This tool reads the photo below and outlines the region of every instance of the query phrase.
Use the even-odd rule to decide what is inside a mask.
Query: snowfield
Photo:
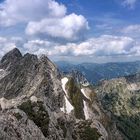
[[[86,94],[84,90],[85,89],[81,89],[81,91],[86,98],[90,100],[90,99]]]
[[[65,87],[66,83],[68,82],[68,78],[66,77],[65,76],[62,80],[61,78],[62,88],[65,93],[66,95],[67,93]]]
[[[89,108],[86,102],[83,100],[84,108],[83,107],[85,118],[86,120],[90,118],[89,112]],[[85,89],[81,89],[81,91],[86,98],[90,100],[90,99],[86,94],[84,90]]]
[[[64,95],[64,100],[65,98],[64,105],[62,108],[59,109],[65,113],[69,113],[67,114],[71,113],[71,112],[74,108],[71,104],[68,99],[68,95],[66,91],[66,88],[65,88],[68,81],[68,78],[66,77],[65,76],[62,80],[61,78],[62,88],[66,95]]]
[[[85,119],[88,120],[89,118],[88,108],[87,103],[83,100],[84,107],[84,111]]]

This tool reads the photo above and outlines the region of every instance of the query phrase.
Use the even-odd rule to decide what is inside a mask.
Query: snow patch
[[[67,95],[67,93],[65,87],[66,83],[68,82],[68,78],[66,77],[65,76],[62,80],[61,78],[62,88],[66,95]]]
[[[74,108],[71,104],[67,98],[68,96],[67,91],[66,93],[66,88],[65,87],[68,81],[68,79],[69,78],[65,77],[61,80],[62,86],[62,88],[66,95],[64,95],[65,102],[64,100],[64,106],[61,108],[59,109],[65,113],[68,113],[69,114]],[[66,96],[67,96],[67,97],[66,98]]]
[[[89,116],[87,103],[83,100],[84,108],[84,112],[85,118],[86,120],[90,118]]]
[[[85,87],[89,86],[89,83],[88,82],[84,83],[81,85]]]
[[[63,111],[64,113],[68,113],[69,114],[74,108],[68,100],[66,96],[64,96],[65,101],[65,105],[61,108],[60,107],[61,111]]]
[[[65,113],[66,111],[65,112],[65,107],[63,106],[64,107],[60,108],[61,111]]]
[[[86,98],[90,100],[90,99],[86,94],[84,90],[85,89],[81,89],[81,91]]]

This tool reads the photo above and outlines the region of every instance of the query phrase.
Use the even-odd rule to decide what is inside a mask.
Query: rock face
[[[135,79],[128,77],[114,82],[115,83],[109,81],[104,83],[100,86],[96,87],[91,86],[85,78],[76,72],[73,74],[63,76],[52,62],[45,56],[39,58],[35,55],[29,54],[28,53],[23,56],[17,48],[8,53],[1,59],[0,66],[0,139],[13,140],[99,140],[122,140],[125,138],[131,139],[131,137],[127,137],[128,133],[124,134],[122,126],[124,122],[119,115],[123,112],[124,107],[126,110],[125,115],[132,114],[139,111],[138,107],[139,104],[137,98],[139,98],[139,77],[137,74],[137,82],[134,83]],[[113,99],[110,97],[114,96],[114,92],[112,93],[111,87],[114,86],[113,89],[116,90],[116,86],[121,80],[124,91],[124,95],[122,95],[122,89],[119,90],[115,96],[115,104]],[[129,105],[135,106],[135,112],[133,109],[127,110],[128,106],[128,100],[126,100],[127,95],[131,95],[136,93],[136,97],[132,96],[128,98],[130,102]],[[126,81],[131,81],[128,85]],[[117,103],[118,108],[114,107]],[[130,92],[128,94],[126,89]],[[116,98],[121,100],[119,102]],[[115,122],[119,122],[119,125]],[[109,100],[105,98],[109,98]]]
[[[59,111],[62,105],[63,95],[63,91],[61,85],[59,72],[53,63],[45,56],[42,56],[39,60],[36,55],[29,54],[25,54],[23,57],[18,49],[14,49],[8,53],[2,58],[1,62],[0,67],[4,74],[1,76],[0,83],[0,103],[1,107],[0,124],[0,137],[3,139],[55,139],[56,137],[61,140],[61,135],[63,135],[62,129],[58,127],[57,131],[57,117],[55,117],[55,113]],[[47,117],[46,119],[43,117]]]
[[[22,53],[21,55],[20,51],[16,48],[14,49],[13,50],[9,52],[4,56],[3,57],[1,60],[1,68],[7,69],[5,68],[10,69],[11,66],[17,64],[15,63],[19,63],[18,62],[22,57]]]
[[[69,74],[72,78],[73,76],[75,80],[75,82],[82,84],[84,86],[88,86],[89,84],[89,83],[84,74],[76,70],[72,70]]]
[[[102,103],[103,109],[110,113],[110,115],[117,128],[121,133],[121,134],[124,138],[125,139],[139,140],[140,138],[140,94],[140,73],[133,75],[121,78],[115,79],[113,79],[109,81],[104,81],[98,88],[97,86],[98,99],[100,99],[101,103]]]

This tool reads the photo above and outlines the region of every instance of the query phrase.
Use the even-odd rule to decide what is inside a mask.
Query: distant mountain
[[[99,81],[104,80],[108,80],[114,78],[125,76],[129,75],[134,74],[140,71],[140,61],[132,62],[124,62],[106,63],[102,64],[92,63],[83,63],[75,65],[68,62],[62,61],[58,61],[60,62],[54,62],[58,65],[59,69],[65,73],[69,73],[73,70],[75,70],[79,71],[85,75],[85,76],[89,82],[94,83],[92,84],[97,84]]]

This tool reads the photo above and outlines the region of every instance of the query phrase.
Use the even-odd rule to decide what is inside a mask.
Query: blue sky
[[[99,63],[119,61],[134,61],[140,59],[140,1],[138,0],[71,0],[28,0],[28,3],[24,0],[4,0],[6,1],[0,0],[0,58],[5,53],[11,49],[17,47],[24,53],[28,52],[36,54],[40,56],[42,54],[46,54],[53,60],[63,60],[77,62],[99,62]]]
[[[133,24],[140,24],[140,1],[137,0],[134,4],[123,5],[124,0],[88,0],[90,1],[82,0],[59,0],[59,2],[61,2],[68,6],[68,12],[71,13],[73,12],[84,15],[88,20],[89,24],[89,25],[91,28],[90,32],[91,36],[95,36],[97,35],[106,33],[106,29],[108,31],[106,28],[102,29],[97,28],[96,25],[102,25],[107,24],[115,28],[119,28]],[[114,30],[111,31],[113,32],[109,32],[112,34],[114,33]],[[133,5],[132,7],[130,6]]]

